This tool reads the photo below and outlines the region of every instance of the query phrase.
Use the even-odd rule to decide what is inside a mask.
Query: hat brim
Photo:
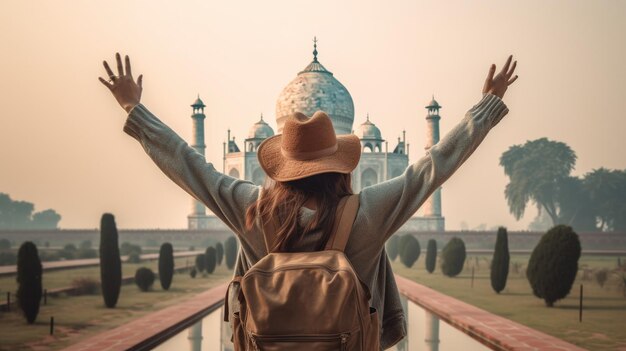
[[[274,180],[283,182],[295,180],[322,173],[335,172],[347,174],[353,171],[357,166],[361,156],[361,148],[360,139],[355,134],[337,135],[337,150],[332,154],[322,157],[309,160],[296,160],[285,157],[281,152],[281,143],[282,133],[266,139],[259,146],[257,155],[260,165],[268,176]]]

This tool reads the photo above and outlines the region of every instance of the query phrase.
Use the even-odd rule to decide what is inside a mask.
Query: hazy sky
[[[441,135],[450,130],[481,97],[481,89],[490,63],[501,66],[509,53],[517,58],[519,79],[504,96],[510,112],[460,170],[443,187],[443,209],[448,229],[458,229],[463,220],[471,227],[505,225],[512,229],[525,229],[536,212],[532,208],[519,223],[509,213],[503,194],[507,179],[498,163],[500,155],[510,146],[541,137],[567,142],[579,156],[574,174],[580,175],[599,167],[626,169],[626,1],[313,1],[69,1],[1,1],[0,6],[0,192],[9,193],[12,198],[34,202],[37,210],[53,208],[62,215],[61,228],[95,228],[103,211],[115,213],[120,228],[183,228],[191,206],[189,196],[160,172],[136,141],[122,131],[126,114],[96,78],[103,74],[102,59],[112,60],[116,51],[132,56],[134,74],[144,73],[143,103],[184,138],[191,140],[191,104],[198,93],[207,105],[206,135],[207,159],[221,169],[222,143],[229,127],[240,142],[262,112],[274,129],[275,100],[281,91],[312,58],[312,37],[319,37],[319,60],[348,88],[355,102],[355,127],[364,121],[367,112],[393,148],[403,128],[407,130],[411,163],[423,155],[426,109],[432,93],[442,106]]]

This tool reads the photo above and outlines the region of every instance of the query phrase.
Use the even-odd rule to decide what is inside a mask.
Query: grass
[[[150,292],[142,292],[133,284],[123,286],[117,306],[113,309],[104,308],[102,295],[68,296],[49,298],[46,306],[42,305],[35,325],[28,325],[23,317],[18,312],[0,312],[0,351],[41,350],[56,350],[66,347],[83,339],[118,326],[144,315],[181,302],[197,294],[229,280],[233,273],[223,265],[217,268],[214,274],[204,277],[200,275],[193,279],[186,273],[175,274],[170,290],[163,292],[157,278]],[[55,336],[49,336],[49,323],[51,315],[55,318]],[[69,278],[81,269],[53,272]],[[125,264],[125,274],[135,273],[130,264]],[[87,267],[81,276],[91,272],[91,274],[99,274],[96,266],[94,273]],[[184,257],[181,262],[176,264],[185,265]],[[156,263],[146,262],[146,265],[153,264],[155,269]],[[61,283],[59,278],[60,285],[67,286],[67,282]]]
[[[433,274],[428,274],[424,267],[425,254],[421,257],[410,270],[397,261],[392,266],[396,273],[440,292],[498,315],[562,339],[574,344],[590,350],[615,350],[626,346],[626,330],[622,321],[626,318],[626,299],[621,288],[618,284],[618,277],[614,276],[601,288],[591,275],[591,280],[582,280],[582,274],[577,278],[569,295],[564,299],[556,302],[553,308],[546,307],[543,301],[533,295],[532,290],[523,272],[523,268],[527,265],[529,255],[516,255],[511,257],[511,263],[517,262],[523,266],[518,274],[511,269],[505,290],[498,295],[491,289],[489,266],[491,257],[483,256],[468,256],[463,272],[459,276],[452,278],[446,277],[440,272],[439,265]],[[578,266],[599,269],[616,267],[616,258],[582,256]],[[579,291],[581,283],[584,285],[583,304],[583,322],[579,323]],[[471,277],[473,266],[475,271],[473,285]]]

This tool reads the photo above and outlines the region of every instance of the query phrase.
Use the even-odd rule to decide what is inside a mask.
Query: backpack
[[[344,197],[340,200],[332,232],[324,251],[306,252],[271,252],[256,263],[242,276],[235,276],[227,289],[224,320],[229,321],[228,295],[231,288],[238,284],[239,291],[236,295],[240,305],[240,311],[231,314],[234,347],[235,351],[286,350],[315,350],[319,351],[354,350],[364,351],[379,350],[379,327],[377,311],[369,305],[370,293],[368,288],[359,278],[344,252],[358,208],[358,194]],[[273,226],[269,221],[264,227],[266,247],[270,248]]]

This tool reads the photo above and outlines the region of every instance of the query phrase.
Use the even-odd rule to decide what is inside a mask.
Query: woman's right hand
[[[142,75],[139,75],[137,82],[134,82],[131,71],[130,59],[126,54],[125,58],[126,72],[124,70],[121,59],[120,54],[116,52],[118,75],[116,77],[106,61],[102,61],[110,81],[108,81],[99,76],[100,83],[101,82],[108,88],[122,108],[128,112],[130,112],[134,106],[140,103],[142,91]]]
[[[492,64],[489,70],[488,75],[483,88],[483,94],[489,93],[497,96],[502,99],[509,85],[510,85],[519,77],[516,75],[511,79],[515,69],[517,61],[516,60],[510,68],[510,64],[512,59],[512,55],[510,55],[504,66],[500,72],[494,77],[496,66],[495,64]]]

